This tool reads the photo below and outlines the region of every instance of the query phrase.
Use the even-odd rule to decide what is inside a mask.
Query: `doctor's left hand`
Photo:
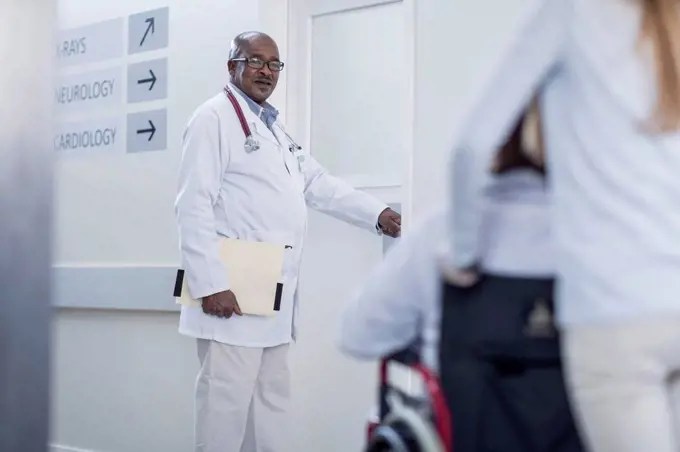
[[[234,313],[239,316],[243,315],[241,311],[234,293],[230,290],[226,290],[203,298],[202,303],[203,313],[221,318],[231,318]]]
[[[400,236],[401,228],[401,215],[390,208],[386,208],[379,216],[378,221],[378,225],[383,233],[391,237],[395,238]]]

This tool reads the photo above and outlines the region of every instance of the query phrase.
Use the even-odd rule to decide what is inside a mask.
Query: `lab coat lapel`
[[[273,127],[274,131],[272,132],[277,142],[281,144],[281,146],[287,145],[289,144],[284,132],[283,133],[283,129],[278,120],[277,119],[274,123]]]
[[[251,117],[246,116],[250,128],[252,133],[260,139],[263,139],[272,143],[277,146],[277,147],[281,145],[274,134],[273,134],[262,120],[255,115],[256,114],[251,113]]]

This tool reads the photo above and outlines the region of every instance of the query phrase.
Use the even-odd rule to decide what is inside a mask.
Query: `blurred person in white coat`
[[[339,347],[345,354],[361,359],[380,359],[418,344],[423,362],[436,371],[441,311],[441,269],[450,241],[450,236],[446,221],[446,209],[443,204],[428,214],[401,237],[366,281],[354,294],[343,312],[340,323]],[[538,144],[538,132],[535,121],[536,117],[533,111],[519,127],[516,135],[497,153],[489,171],[494,175],[487,188],[483,207],[482,268],[491,274],[551,277],[553,273],[553,249],[549,223],[548,192],[542,171],[543,156]]]
[[[447,275],[451,280],[473,277],[481,259],[479,226],[483,218],[485,170],[497,146],[509,132],[517,116],[537,91],[541,92],[542,120],[551,178],[557,278],[556,313],[563,335],[566,372],[575,411],[591,452],[677,452],[680,448],[680,186],[680,1],[674,0],[533,0],[514,38],[507,41],[504,57],[465,124],[456,143],[451,176],[449,228],[452,239]]]
[[[278,112],[267,101],[275,88],[283,66],[276,43],[266,34],[251,32],[238,35],[233,41],[228,64],[230,79],[224,90],[200,106],[191,117],[185,130],[176,209],[182,261],[191,297],[202,302],[202,307],[182,306],[180,328],[182,334],[198,339],[198,353],[201,366],[196,385],[195,448],[196,452],[287,452],[290,426],[287,422],[290,389],[288,361],[289,344],[296,339],[299,304],[297,287],[300,262],[307,225],[307,206],[370,231],[399,236],[401,217],[385,204],[330,175],[317,161],[294,142],[277,119]],[[218,253],[219,236],[245,240],[286,244],[282,274],[283,288],[279,312],[273,317],[243,316]]]

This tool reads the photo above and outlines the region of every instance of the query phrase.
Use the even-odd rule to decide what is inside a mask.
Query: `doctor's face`
[[[270,97],[276,87],[283,64],[279,61],[279,52],[276,44],[270,37],[258,37],[250,40],[239,56],[229,62],[229,70],[232,82],[247,95],[257,103],[262,104]]]

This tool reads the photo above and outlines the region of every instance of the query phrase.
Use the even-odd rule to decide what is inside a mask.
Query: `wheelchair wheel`
[[[436,431],[427,420],[410,408],[403,406],[399,406],[388,415],[380,426],[374,432],[368,445],[367,452],[446,452]]]

